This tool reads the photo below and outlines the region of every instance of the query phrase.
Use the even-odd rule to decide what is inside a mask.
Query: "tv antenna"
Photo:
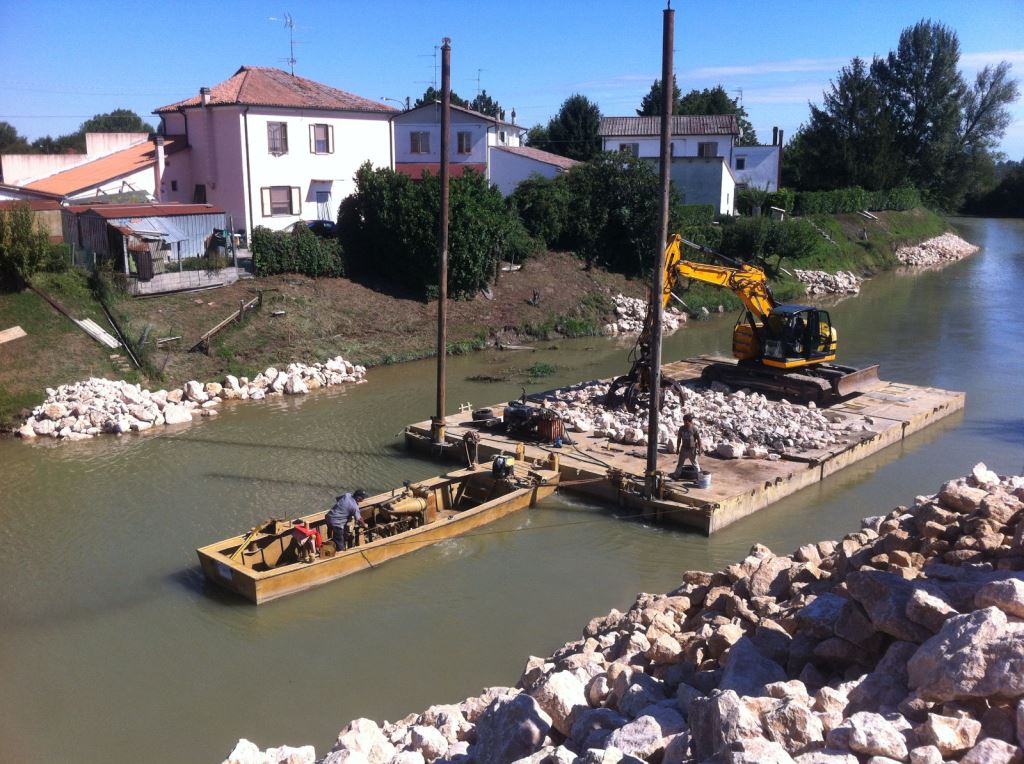
[[[288,64],[290,68],[290,74],[294,77],[294,68],[297,61],[294,55],[294,33],[295,23],[293,18],[290,13],[284,13],[282,18],[274,17],[269,17],[268,20],[273,21],[282,21],[284,26],[289,29],[289,57],[283,61]]]
[[[737,101],[737,105],[741,107],[743,106],[743,88],[739,88],[733,91],[733,92],[738,94]]]
[[[481,93],[481,74],[484,69],[478,67],[476,81],[477,86],[476,91],[478,97]]]

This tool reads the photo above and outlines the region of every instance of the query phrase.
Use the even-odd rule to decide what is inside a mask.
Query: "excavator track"
[[[775,397],[781,397],[794,402],[824,404],[868,389],[878,382],[878,365],[863,369],[827,364],[804,368],[798,373],[771,369],[760,364],[746,363],[715,363],[704,368],[701,379],[706,383],[719,382],[734,388],[747,388]]]

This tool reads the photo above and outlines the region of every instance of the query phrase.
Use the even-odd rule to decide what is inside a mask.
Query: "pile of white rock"
[[[318,388],[365,381],[365,367],[353,364],[338,356],[323,363],[312,364],[292,363],[283,371],[271,366],[251,379],[227,375],[223,383],[188,381],[180,388],[153,392],[127,382],[95,378],[47,389],[47,400],[33,410],[32,415],[16,433],[22,438],[50,437],[68,440],[80,440],[104,433],[140,432],[158,426],[190,422],[194,416],[216,416],[216,408],[225,400],[257,400],[276,395],[301,395]]]
[[[625,296],[617,293],[612,299],[615,305],[616,320],[604,326],[604,333],[612,335],[621,334],[638,334],[642,331],[645,317],[647,313],[648,304],[645,300]],[[687,322],[687,315],[670,306],[663,313],[663,333],[671,333]]]
[[[938,493],[861,522],[861,528],[841,539],[808,543],[786,557],[756,543],[744,559],[717,572],[687,571],[678,587],[665,594],[640,593],[631,608],[591,619],[578,639],[566,643],[547,657],[530,657],[515,687],[492,687],[458,704],[437,705],[394,722],[350,721],[321,764],[509,764],[689,764],[693,762],[735,764],[1020,764],[1024,751],[1024,476],[1001,477],[979,463],[969,476],[945,483]],[[304,748],[291,759],[242,741],[225,764],[313,764],[315,753]]]
[[[680,386],[681,396],[673,389],[666,390],[658,436],[658,444],[674,449],[678,430],[685,414],[691,413],[701,434],[704,450],[726,458],[765,458],[772,454],[794,453],[824,448],[834,444],[846,433],[868,428],[867,421],[838,418],[833,422],[812,404],[806,406],[771,400],[759,393],[740,390],[733,393],[724,385],[714,382],[710,388],[691,384]],[[647,414],[645,410],[631,412],[621,408],[610,409],[603,404],[609,385],[594,381],[557,391],[551,407],[561,412],[564,421],[571,431],[592,433],[618,443],[645,445],[647,441]]]
[[[858,294],[863,280],[852,272],[842,271],[831,273],[823,271],[795,269],[795,274],[798,280],[807,285],[806,294],[817,295],[846,294]]]
[[[902,264],[910,266],[931,266],[959,260],[977,252],[980,248],[951,233],[946,233],[917,245],[900,248],[895,252],[896,256]]]

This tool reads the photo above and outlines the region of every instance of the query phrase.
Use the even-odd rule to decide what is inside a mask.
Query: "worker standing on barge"
[[[677,434],[678,459],[676,468],[672,475],[673,479],[680,479],[685,462],[689,460],[697,471],[700,472],[699,457],[702,446],[701,435],[694,422],[694,417],[691,412],[684,415],[683,423]]]
[[[325,517],[328,527],[328,534],[339,552],[352,545],[353,537],[346,530],[349,520],[353,520],[365,529],[367,528],[366,522],[362,519],[358,504],[367,498],[367,493],[360,488],[352,492],[339,495],[334,506],[326,513]]]

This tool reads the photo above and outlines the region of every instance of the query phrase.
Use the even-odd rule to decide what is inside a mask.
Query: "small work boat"
[[[513,469],[502,469],[498,466],[463,469],[371,497],[361,503],[360,512],[368,528],[355,528],[355,546],[335,553],[333,543],[325,542],[319,557],[306,564],[300,561],[293,537],[291,519],[271,520],[245,533],[196,550],[206,578],[215,584],[232,591],[257,604],[302,591],[377,565],[446,539],[456,537],[528,506],[554,492],[560,477],[557,469],[528,469],[519,464]],[[328,537],[324,511],[303,516],[308,525]]]

